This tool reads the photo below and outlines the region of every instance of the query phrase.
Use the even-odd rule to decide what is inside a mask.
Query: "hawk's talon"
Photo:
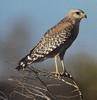
[[[59,75],[62,76],[72,79],[73,79],[72,75],[66,72],[64,72]]]
[[[53,73],[56,78],[60,78],[61,74],[57,72],[51,72],[52,75]]]

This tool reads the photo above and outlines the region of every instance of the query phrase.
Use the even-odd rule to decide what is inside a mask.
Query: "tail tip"
[[[28,66],[23,62],[19,62],[19,64],[16,68],[19,72],[19,70],[23,70]]]
[[[18,70],[18,71],[22,69],[19,65],[18,67],[17,65],[16,70]]]

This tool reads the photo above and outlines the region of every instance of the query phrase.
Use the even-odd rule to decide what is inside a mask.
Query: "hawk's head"
[[[82,10],[78,9],[73,9],[69,11],[68,16],[71,18],[75,19],[80,20],[84,18],[88,18],[87,17],[86,13]]]

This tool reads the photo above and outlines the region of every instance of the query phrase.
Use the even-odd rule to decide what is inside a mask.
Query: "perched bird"
[[[57,24],[46,32],[44,35],[44,36],[35,47],[31,50],[29,54],[28,54],[23,58],[20,60],[19,64],[16,68],[17,70],[24,69],[28,66],[34,63],[42,61],[48,58],[53,58],[54,56],[55,60],[56,72],[57,75],[62,74],[63,74],[68,77],[72,78],[72,76],[66,71],[63,58],[64,58],[65,53],[67,49],[71,46],[73,42],[76,38],[79,32],[79,27],[81,19],[86,18],[87,18],[87,17],[84,11],[79,9],[73,9],[71,10],[70,10],[68,14]],[[63,72],[61,73],[59,73],[58,68],[57,60],[59,56],[63,70]]]

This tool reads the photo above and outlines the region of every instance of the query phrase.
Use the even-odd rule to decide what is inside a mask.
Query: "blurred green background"
[[[97,52],[96,54],[97,48],[97,22],[96,24],[97,16],[96,12],[97,6],[97,0],[93,1],[85,0],[0,0],[0,81],[4,81],[5,80],[9,77],[14,74],[14,71],[12,71],[17,65],[18,61],[26,54],[28,53],[31,48],[35,46],[35,45],[46,31],[64,17],[67,12],[71,9],[74,8],[78,8],[83,10],[87,13],[88,19],[81,22],[80,31],[78,37],[71,47],[68,50],[65,57],[65,61],[67,70],[72,74],[79,84],[84,94],[84,96],[85,100],[97,100]],[[42,62],[40,67],[45,66],[49,69],[53,69],[53,61],[52,59]],[[40,64],[36,64],[36,66],[40,66]]]

